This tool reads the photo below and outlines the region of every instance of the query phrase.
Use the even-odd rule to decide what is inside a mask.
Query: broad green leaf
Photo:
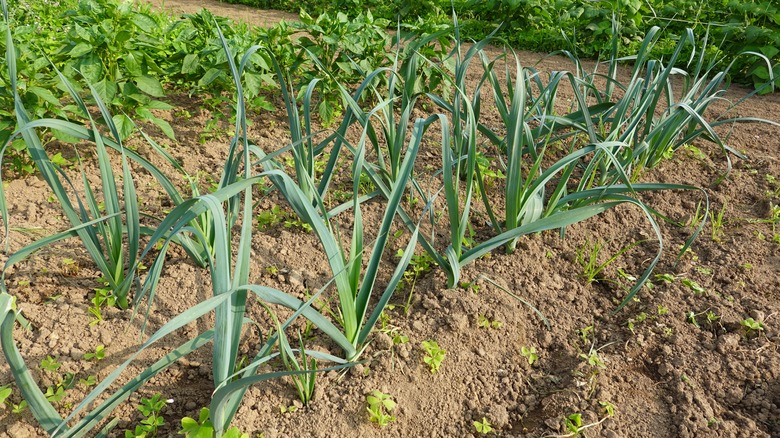
[[[182,74],[191,74],[197,71],[200,64],[198,54],[187,54],[183,60],[181,71]]]
[[[154,97],[164,97],[165,93],[160,83],[157,79],[147,76],[141,76],[134,78],[135,82],[139,89],[148,94]]]
[[[118,130],[120,136],[120,140],[126,139],[132,132],[134,128],[134,124],[127,115],[123,114],[115,114],[112,119]]]

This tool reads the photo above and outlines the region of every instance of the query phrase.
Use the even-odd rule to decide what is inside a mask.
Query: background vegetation
[[[303,3],[289,0],[227,0],[228,2],[298,12],[303,8],[308,13],[315,16],[330,10],[339,10],[351,17],[369,10],[378,18],[407,23],[419,20],[430,25],[449,22],[453,8],[461,21],[463,38],[481,40],[496,27],[503,25],[498,35],[513,47],[537,51],[574,50],[581,56],[596,57],[607,49],[613,32],[612,19],[616,18],[619,24],[618,29],[623,43],[620,47],[622,54],[634,53],[649,30],[655,25],[665,29],[664,41],[655,48],[657,55],[670,55],[675,46],[675,39],[687,28],[691,28],[699,40],[708,33],[713,46],[709,54],[711,59],[722,59],[725,64],[736,59],[737,67],[733,72],[735,81],[757,85],[764,84],[770,77],[765,63],[757,62],[754,57],[738,57],[745,51],[760,53],[773,60],[775,75],[780,72],[780,8],[776,2],[765,0],[712,0],[708,1],[688,0],[397,0],[388,1],[364,0],[307,1]]]

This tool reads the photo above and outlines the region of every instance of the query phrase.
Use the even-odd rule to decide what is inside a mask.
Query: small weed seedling
[[[40,365],[42,370],[53,373],[57,371],[61,367],[61,363],[57,362],[57,358],[53,358],[50,356],[48,356],[42,360],[41,359]]]
[[[527,359],[529,365],[533,366],[535,362],[539,359],[536,348],[532,346],[530,347],[523,346],[521,349],[521,355]]]
[[[579,337],[583,345],[588,345],[590,342],[590,336],[593,332],[595,326],[591,325],[577,330],[577,334]]]
[[[695,281],[685,278],[681,281],[683,285],[684,285],[693,291],[695,295],[699,296],[705,294],[706,290],[702,287]]]
[[[712,235],[711,236],[713,241],[719,242],[723,234],[724,215],[726,208],[726,203],[725,201],[722,207],[717,214],[713,214],[710,216],[711,224]]]
[[[748,339],[753,336],[757,336],[760,332],[764,331],[765,327],[764,323],[760,321],[756,321],[751,317],[741,321],[740,324],[745,330],[745,335]]]
[[[503,323],[499,321],[495,320],[491,320],[485,316],[483,315],[479,315],[478,320],[478,326],[482,328],[490,328],[497,329],[502,327]]]
[[[426,353],[426,354],[423,360],[430,367],[431,373],[435,373],[439,371],[440,366],[446,355],[446,350],[439,347],[436,341],[431,340],[429,341],[423,341],[422,346]]]
[[[133,431],[129,430],[125,430],[125,438],[147,438],[156,436],[157,430],[166,423],[161,414],[162,409],[166,406],[166,403],[173,402],[162,399],[161,393],[156,393],[150,398],[142,398],[140,403],[137,408],[145,418],[137,425]]]
[[[473,424],[477,432],[483,435],[487,435],[489,433],[493,431],[492,426],[487,418],[483,417],[481,422],[479,421],[474,421]]]
[[[12,393],[12,388],[8,385],[3,385],[5,386],[0,386],[0,406],[5,406],[8,398],[10,397]]]
[[[278,407],[281,414],[291,414],[297,411],[298,407],[294,405],[284,406],[286,405],[280,404]]]
[[[606,366],[599,356],[597,350],[593,350],[587,354],[582,352],[579,356],[583,359],[586,360],[588,364],[592,367],[597,368],[606,368]]]
[[[643,241],[637,241],[624,247],[603,263],[599,263],[600,255],[606,243],[598,241],[592,244],[588,240],[584,245],[576,251],[577,258],[577,262],[583,269],[582,277],[589,283],[604,281],[606,279],[599,276],[604,270],[623,254],[636,246],[645,242]]]
[[[84,359],[87,360],[92,360],[99,361],[105,358],[105,347],[102,345],[98,345],[95,350],[94,352],[84,354]]]
[[[565,428],[574,436],[578,436],[582,429],[583,424],[582,423],[582,417],[580,413],[576,413],[568,416],[565,420]]]
[[[181,428],[178,434],[183,435],[187,438],[210,438],[214,436],[214,430],[213,425],[209,419],[209,408],[202,408],[199,414],[199,418],[198,420],[188,417],[181,418]],[[224,438],[249,438],[249,434],[241,433],[237,427],[231,427],[221,436]]]
[[[605,414],[609,417],[613,417],[615,414],[615,407],[611,402],[607,401],[599,401],[599,405],[604,409]]]
[[[402,278],[396,287],[398,291],[409,285],[409,291],[404,309],[404,315],[408,315],[411,310],[411,304],[417,280],[426,273],[430,271],[436,264],[433,258],[425,252],[421,255],[412,255],[407,269],[404,273]],[[404,249],[399,249],[396,255],[399,259],[404,256]]]
[[[391,413],[396,406],[396,402],[391,398],[393,397],[378,390],[374,390],[366,398],[368,412],[370,421],[376,423],[381,427],[384,427],[388,424],[396,419]]]
[[[97,380],[95,376],[94,375],[90,375],[83,379],[79,379],[78,383],[83,386],[88,387],[94,386],[97,382]]]

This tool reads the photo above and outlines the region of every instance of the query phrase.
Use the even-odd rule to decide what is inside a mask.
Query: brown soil
[[[290,381],[282,379],[250,388],[233,424],[253,436],[351,436],[452,437],[477,436],[473,422],[485,417],[493,424],[495,437],[569,436],[563,425],[567,416],[580,412],[589,437],[780,437],[780,244],[772,241],[772,225],[756,222],[768,218],[771,206],[780,203],[779,187],[768,176],[780,177],[780,129],[767,125],[734,125],[728,144],[749,154],[749,160],[735,160],[730,176],[716,185],[726,163],[716,147],[702,143],[680,153],[645,176],[643,180],[686,183],[706,189],[714,212],[724,211],[722,231],[713,239],[710,223],[678,264],[675,253],[693,229],[661,223],[667,250],[655,273],[674,276],[674,282],[656,281],[621,312],[613,312],[629,284],[618,271],[638,276],[656,252],[653,243],[643,244],[621,256],[601,275],[611,281],[585,283],[576,252],[598,240],[605,243],[602,258],[637,240],[652,239],[654,233],[637,209],[619,208],[568,229],[565,240],[551,232],[524,238],[513,255],[496,252],[466,268],[463,280],[479,287],[447,289],[444,275],[436,269],[418,280],[408,316],[402,310],[408,290],[397,295],[384,332],[378,331],[363,357],[367,360],[344,375],[332,371],[318,377],[315,399],[309,406],[301,407]],[[17,330],[18,346],[43,386],[54,384],[56,376],[41,371],[37,364],[48,355],[58,357],[64,372],[104,377],[139,346],[141,318],[130,319],[131,311],[105,310],[103,323],[91,326],[87,308],[99,275],[76,240],[38,252],[8,273],[8,286],[34,330]],[[296,294],[323,286],[329,271],[314,236],[280,224],[254,236],[253,282]],[[168,426],[161,435],[175,435],[182,416],[197,417],[199,409],[209,403],[211,390],[211,353],[205,349],[169,368],[114,412],[122,419],[118,431],[138,423],[137,401],[157,392],[174,401],[163,410]],[[171,96],[179,111],[175,119],[176,144],[158,137],[189,172],[218,178],[230,134],[200,138],[209,115],[196,97]],[[34,176],[12,180],[7,187],[12,229],[10,240],[12,250],[67,226],[45,183]],[[151,313],[147,334],[210,294],[208,271],[195,267],[183,253],[172,252]],[[667,192],[646,197],[647,203],[683,224],[691,217],[703,195],[692,192]],[[268,17],[291,17],[208,1],[167,1],[155,2],[180,13],[203,7],[259,25]],[[250,136],[268,151],[286,143],[285,118],[280,112],[254,115]],[[394,396],[397,419],[382,430],[368,421],[364,396],[376,389]],[[214,319],[206,318],[176,333],[176,337],[146,351],[126,376],[138,371],[180,343],[209,328]],[[42,436],[29,411],[19,415],[0,409],[0,437]],[[780,94],[751,98],[739,107],[738,114],[779,120]],[[150,177],[140,172],[136,182],[143,207],[151,212],[167,208]],[[433,339],[447,352],[439,372],[433,375],[423,361],[422,341]],[[536,66],[543,71],[571,69],[569,60],[550,56]],[[551,321],[550,328],[527,306],[484,279],[483,274],[532,305]],[[766,324],[764,332],[748,336],[739,322],[751,317]],[[99,344],[106,345],[106,360],[87,362],[82,356]],[[440,163],[435,146],[421,152],[421,165]],[[523,347],[535,347],[539,358],[532,366],[521,353]],[[84,394],[72,389],[60,405],[79,402]],[[13,381],[4,361],[0,367],[0,384]],[[376,218],[381,213],[379,204],[368,204],[364,215]],[[539,54],[519,53],[524,64],[538,63]],[[734,101],[749,91],[734,86],[727,96]],[[264,211],[280,201],[272,195],[259,202]],[[479,327],[481,317],[501,323],[496,329]],[[261,324],[267,319],[255,305],[249,315]],[[394,346],[391,334],[407,335],[409,342]],[[249,329],[247,344],[259,343],[258,332]],[[280,413],[280,407],[300,406],[296,412]],[[587,357],[596,351],[600,362],[588,363]],[[711,311],[720,318],[707,323],[706,312]],[[703,290],[694,291],[689,281],[695,281]],[[614,416],[608,416],[606,405],[614,406]],[[87,172],[94,175],[95,165],[87,163]]]

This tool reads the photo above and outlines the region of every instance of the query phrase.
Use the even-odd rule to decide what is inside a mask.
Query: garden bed
[[[666,251],[647,286],[620,311],[614,311],[658,250],[653,231],[638,208],[623,205],[568,228],[563,240],[555,230],[522,237],[513,255],[497,250],[464,268],[459,287],[448,288],[445,272],[434,267],[397,291],[360,359],[364,361],[345,372],[331,371],[318,375],[313,400],[303,407],[288,376],[251,386],[232,424],[253,437],[314,436],[477,436],[487,419],[493,436],[515,437],[572,436],[571,425],[584,436],[625,437],[780,436],[780,241],[771,219],[780,200],[780,128],[764,124],[736,124],[720,131],[731,147],[746,154],[750,159],[734,158],[730,173],[718,147],[699,140],[643,175],[641,180],[701,186],[709,197],[712,216],[689,250],[678,259],[677,252],[695,229],[703,194],[692,191],[664,191],[642,196],[643,201],[680,225],[659,221]],[[142,315],[106,307],[98,324],[88,310],[100,275],[77,240],[72,239],[37,252],[6,275],[7,286],[33,330],[16,329],[17,344],[41,386],[56,385],[62,373],[73,373],[77,379],[104,378],[140,346]],[[301,297],[324,286],[331,274],[316,236],[299,225],[277,191],[259,199],[256,212],[278,211],[265,219],[252,241],[251,281]],[[143,419],[136,406],[157,392],[169,401],[161,411],[166,423],[157,435],[176,435],[183,417],[195,417],[208,404],[213,390],[210,351],[202,349],[159,374],[112,414],[120,418],[116,437]],[[202,135],[207,122],[213,118],[198,96],[172,95],[173,111],[159,114],[174,126],[176,142],[167,139],[151,125],[146,128],[205,189],[219,180],[233,128],[225,120],[211,135]],[[10,180],[6,189],[11,225],[11,253],[37,238],[69,227],[41,177],[33,175]],[[147,335],[212,293],[208,270],[194,265],[183,251],[173,247],[149,315]],[[282,102],[276,99],[277,111],[252,114],[248,137],[269,152],[289,142]],[[207,316],[143,352],[125,374],[133,376],[178,345],[213,326],[213,316]],[[28,410],[14,415],[9,404],[0,413],[0,437],[44,436]],[[160,215],[170,207],[153,178],[139,171],[134,178],[143,210]],[[365,397],[377,389],[397,402],[392,421],[382,428],[369,421]],[[777,93],[748,99],[737,108],[738,114],[778,121],[780,98]],[[520,61],[543,72],[573,69],[570,59],[520,52]],[[429,179],[438,177],[431,170],[441,166],[441,145],[423,142],[415,168]],[[644,241],[616,258],[588,283],[584,266],[592,254],[598,265],[636,241]],[[432,340],[447,352],[437,372],[432,372],[421,343]],[[399,238],[384,257],[379,282],[387,282],[405,240]],[[269,327],[245,329],[242,352],[251,357]],[[367,231],[378,228],[384,206],[371,200],[362,207]],[[87,385],[78,383],[57,403],[62,413],[82,400]],[[339,348],[314,330],[310,347],[337,355]],[[258,322],[273,323],[254,301],[247,314]],[[736,101],[751,90],[733,86],[725,98]],[[37,366],[49,356],[61,367],[50,372]],[[13,381],[5,361],[0,368],[0,385]],[[84,359],[99,346],[105,346],[105,359]],[[97,181],[97,164],[88,158],[85,172]],[[474,86],[482,76],[478,67],[469,73],[468,85]],[[352,184],[346,166],[334,185]],[[347,235],[352,225],[348,218],[340,220]],[[136,139],[139,154],[152,153]],[[178,12],[176,1],[161,4]],[[62,156],[73,157],[73,151],[63,146]],[[78,167],[65,170],[78,179]],[[240,16],[253,23],[253,14]],[[17,392],[9,400],[20,403]]]

